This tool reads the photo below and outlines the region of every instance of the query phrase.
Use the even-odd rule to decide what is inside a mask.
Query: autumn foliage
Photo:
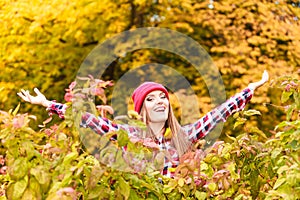
[[[117,34],[125,31],[143,27],[154,27],[167,28],[185,34],[198,42],[209,54],[221,73],[228,97],[232,95],[246,86],[249,82],[259,80],[262,70],[267,69],[272,77],[280,76],[286,74],[297,74],[300,60],[299,43],[299,4],[295,1],[261,1],[257,0],[249,2],[228,0],[224,1],[192,1],[172,0],[172,2],[165,0],[152,1],[132,0],[102,1],[77,0],[71,2],[67,0],[27,1],[19,1],[7,0],[0,3],[1,10],[0,18],[2,26],[0,28],[1,55],[0,64],[0,87],[3,95],[0,100],[0,109],[6,109],[16,107],[19,101],[16,95],[20,88],[31,89],[36,86],[50,98],[62,102],[64,90],[74,79],[81,63],[94,47]],[[208,92],[205,84],[192,65],[179,57],[164,51],[143,49],[139,51],[128,52],[125,58],[117,58],[101,80],[119,80],[121,76],[129,70],[147,63],[160,63],[171,67],[182,74],[190,82],[199,98],[200,112],[205,114],[212,108]],[[259,90],[252,102],[254,108],[270,114],[266,115],[267,120],[260,121],[256,124],[265,131],[272,128],[272,120],[282,120],[282,110],[267,106],[262,106],[262,102],[279,103],[279,91],[267,91],[267,87]],[[37,115],[39,124],[46,117],[46,113],[39,108],[24,104],[20,109],[25,112],[32,111]]]
[[[87,103],[82,101],[77,103],[76,107],[69,107],[64,121],[57,125],[43,128],[39,131],[35,131],[28,126],[30,120],[36,119],[34,116],[18,113],[19,107],[8,112],[1,111],[1,161],[0,179],[2,184],[0,191],[3,199],[129,199],[206,199],[210,198],[225,199],[293,199],[300,195],[299,186],[300,167],[299,156],[300,151],[299,136],[299,101],[299,81],[288,77],[282,77],[274,82],[273,88],[282,88],[282,100],[288,104],[284,105],[287,109],[287,120],[282,122],[275,127],[271,137],[267,138],[265,134],[256,127],[256,131],[248,132],[251,122],[247,117],[260,115],[260,111],[248,110],[235,114],[235,127],[243,125],[244,129],[236,138],[229,136],[230,143],[218,141],[208,148],[204,148],[206,142],[200,141],[197,149],[183,156],[174,179],[163,177],[159,171],[164,153],[160,151],[145,141],[128,138],[127,134],[122,131],[110,133],[102,137],[97,138],[95,133],[91,133],[93,138],[89,141],[94,143],[88,145],[81,136],[82,132],[77,127],[76,120],[80,115],[80,108],[85,110]],[[136,118],[132,112],[127,118],[131,124],[142,126],[142,124],[137,124]],[[92,82],[101,82],[100,88],[103,89],[111,83],[98,81],[90,77],[86,79]],[[75,90],[73,82],[66,93],[71,93]],[[127,146],[128,153],[124,154],[121,150],[121,146]],[[72,109],[76,109],[76,114],[72,116]],[[102,115],[111,110],[105,108],[106,112],[101,111]],[[81,94],[80,98],[89,96],[87,94]],[[80,92],[73,92],[75,98]],[[97,95],[103,99],[103,92]],[[111,136],[118,140],[110,140]],[[91,92],[97,88],[91,88]],[[88,103],[88,106],[96,106]],[[89,134],[86,130],[83,134]]]
[[[0,111],[0,183],[0,199],[165,199],[297,199],[300,195],[300,158],[299,129],[300,96],[299,89],[300,39],[300,6],[298,1],[276,1],[268,0],[238,1],[232,0],[216,1],[158,0],[154,1],[136,0],[94,0],[52,0],[36,1],[5,0],[0,2]],[[74,82],[79,67],[88,54],[98,45],[119,33],[143,27],[154,27],[167,28],[184,34],[198,42],[208,53],[219,70],[226,89],[227,96],[231,96],[251,82],[259,80],[263,70],[267,69],[272,79],[269,85],[257,90],[246,110],[236,114],[227,121],[218,142],[213,136],[211,140],[199,142],[197,150],[184,156],[173,180],[159,175],[161,153],[146,141],[130,138],[124,132],[112,133],[104,137],[96,137],[92,131],[78,128],[81,110],[88,109],[98,115],[110,117],[113,111],[109,104],[114,81],[119,80],[125,73],[146,63],[158,63],[169,66],[186,77],[198,97],[199,109],[200,113],[207,113],[212,107],[208,91],[202,77],[199,77],[191,63],[172,53],[156,49],[143,49],[127,53],[122,57],[117,57],[101,77],[80,77]],[[21,103],[16,94],[21,88],[30,90],[37,86],[50,99],[68,103],[70,107],[64,121],[55,116],[51,121],[42,107]],[[134,113],[130,113],[119,120],[141,126]],[[95,94],[98,98],[96,106],[92,101],[78,101],[75,105],[71,103],[71,98],[93,97]],[[78,81],[87,81],[89,90],[83,91],[77,88]],[[123,157],[119,148],[126,145],[130,148],[131,154]],[[180,114],[179,105],[174,105],[176,116]],[[119,139],[113,142],[109,139],[117,133]],[[181,121],[190,121],[193,116],[188,116]],[[190,102],[185,108],[193,107],[195,102]],[[185,94],[181,97],[189,101],[190,97]],[[149,71],[155,77],[157,73]],[[126,108],[117,106],[117,110]],[[76,109],[75,116],[72,109]]]

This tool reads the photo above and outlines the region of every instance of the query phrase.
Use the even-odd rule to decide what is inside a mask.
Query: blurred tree
[[[71,2],[67,0],[51,1],[12,1],[1,1],[0,6],[1,7],[0,20],[2,25],[0,29],[1,56],[0,67],[2,72],[0,75],[0,88],[2,86],[4,95],[0,98],[1,104],[0,109],[8,109],[16,106],[19,100],[15,94],[22,88],[32,90],[34,86],[40,88],[46,95],[50,99],[55,99],[63,102],[64,90],[74,79],[78,68],[85,57],[92,49],[98,43],[114,34],[125,30],[128,26],[127,20],[120,20],[127,12],[129,4],[117,3],[109,1],[98,1],[80,0]],[[45,118],[45,113],[40,107],[35,107],[25,104],[23,110],[31,110],[33,114],[40,114],[44,113],[39,119]]]
[[[267,69],[272,77],[288,74],[299,75],[300,51],[299,25],[300,9],[298,3],[291,1],[274,1],[270,0],[262,1],[255,0],[250,2],[229,0],[221,1],[208,1],[156,0],[152,1],[138,0],[93,1],[89,0],[76,0],[71,2],[66,0],[42,1],[27,1],[7,0],[0,3],[1,8],[0,19],[2,25],[0,29],[1,56],[0,65],[2,72],[0,76],[0,85],[4,95],[0,98],[1,104],[0,109],[8,109],[14,107],[20,101],[15,94],[21,88],[28,88],[39,87],[46,94],[48,98],[63,101],[64,88],[73,81],[83,60],[96,45],[100,44],[115,35],[124,31],[144,27],[159,27],[172,29],[184,34],[196,40],[209,53],[222,76],[228,96],[232,95],[246,86],[249,82],[258,80],[263,70]],[[151,63],[158,63],[172,67],[188,79],[198,97],[201,113],[207,113],[212,107],[208,91],[202,77],[197,72],[192,64],[175,54],[157,49],[144,49],[126,53],[123,57],[119,56],[107,69],[103,77],[107,80],[118,80],[129,70]],[[279,104],[279,99],[275,99],[272,94],[277,92],[264,87],[256,92],[250,106],[268,114],[263,115],[264,120],[255,120],[259,127],[265,130],[272,128],[276,120],[280,121],[281,111],[275,107],[263,106],[265,102]],[[23,109],[40,116],[39,119],[45,118],[45,112],[36,107],[26,104]],[[165,71],[160,75],[167,76],[169,72]],[[224,129],[231,135],[232,129]],[[153,70],[146,73],[152,73],[156,76]]]

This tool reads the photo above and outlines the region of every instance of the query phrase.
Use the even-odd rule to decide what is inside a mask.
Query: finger
[[[29,95],[29,91],[28,90],[24,90],[24,94],[27,95]]]
[[[265,70],[265,73],[268,75],[269,74],[267,70]]]
[[[27,101],[31,103],[31,95],[30,95],[28,90],[26,90],[25,93],[25,95],[27,99]]]
[[[269,79],[269,75],[267,71],[265,69],[264,76],[266,81]]]
[[[24,94],[27,92],[23,89],[21,89],[21,92]]]
[[[20,92],[18,92],[17,95],[23,99],[25,101],[27,101],[26,97]]]
[[[34,88],[34,92],[39,96],[43,94],[39,91],[39,89],[38,88]]]
[[[25,94],[24,96],[25,92],[22,88],[20,93],[19,91],[18,93],[16,94],[22,98],[25,98]]]
[[[26,94],[25,95],[22,93],[17,93],[24,101],[29,102],[30,102],[30,100]]]

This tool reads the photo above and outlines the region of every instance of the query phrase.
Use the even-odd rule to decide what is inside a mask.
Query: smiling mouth
[[[153,110],[156,112],[163,112],[167,109],[165,107],[161,106],[162,107],[158,107]]]

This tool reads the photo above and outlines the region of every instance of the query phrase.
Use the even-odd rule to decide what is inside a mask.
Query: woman
[[[138,128],[127,125],[115,124],[106,118],[96,117],[89,113],[85,113],[82,117],[81,125],[84,127],[88,127],[98,134],[102,135],[108,132],[123,129],[127,131],[130,137],[149,138],[157,144],[161,150],[166,150],[168,154],[164,159],[164,167],[161,173],[166,176],[170,177],[174,176],[175,169],[179,164],[179,159],[191,146],[193,144],[207,135],[216,125],[219,121],[226,121],[227,118],[235,112],[242,110],[252,97],[255,89],[263,85],[269,78],[267,71],[264,71],[261,81],[251,83],[241,92],[235,95],[219,106],[208,113],[200,119],[193,123],[185,126],[180,126],[174,115],[169,102],[169,97],[167,89],[160,84],[153,82],[145,82],[135,89],[132,96],[135,111],[139,113],[142,117],[142,119],[147,126],[147,130],[143,131]],[[34,90],[37,96],[30,95],[28,90],[26,91],[22,89],[21,92],[17,93],[23,100],[34,104],[38,104],[46,107],[49,112],[58,114],[63,119],[66,108],[66,105],[47,100],[46,98],[36,87]],[[166,132],[170,133],[168,137],[166,137]]]

